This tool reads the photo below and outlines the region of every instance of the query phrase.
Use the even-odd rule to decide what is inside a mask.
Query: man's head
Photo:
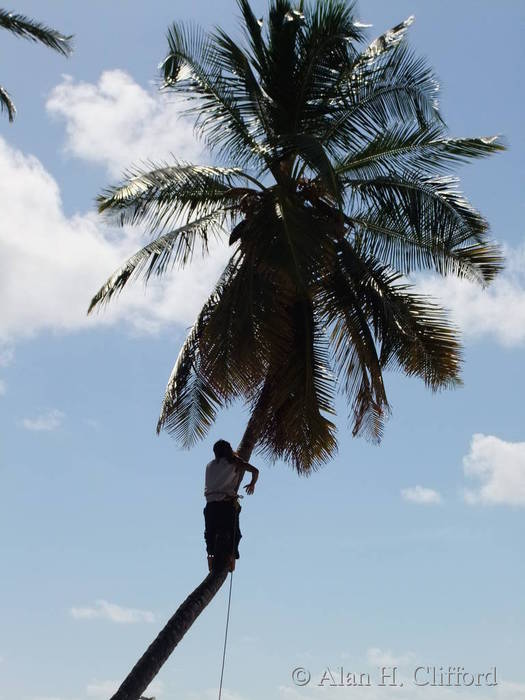
[[[230,443],[225,440],[220,439],[213,445],[213,449],[216,459],[226,458],[227,459],[232,459],[233,455],[233,450]]]

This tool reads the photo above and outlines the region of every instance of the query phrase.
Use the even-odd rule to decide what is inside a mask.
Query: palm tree
[[[449,172],[458,164],[503,149],[497,138],[450,138],[436,101],[438,87],[431,70],[406,44],[405,36],[411,17],[363,47],[363,25],[355,21],[354,7],[343,0],[319,0],[294,7],[289,0],[271,0],[267,20],[256,19],[247,0],[238,0],[245,39],[242,45],[219,28],[209,35],[194,27],[174,24],[168,32],[169,53],[161,66],[165,89],[186,96],[198,130],[216,161],[205,166],[175,161],[131,169],[122,183],[99,196],[99,209],[123,224],[146,224],[154,238],[110,277],[91,302],[90,311],[115,297],[132,278],[161,276],[174,264],[186,266],[199,246],[205,254],[213,237],[229,236],[230,259],[185,340],[169,380],[157,429],[165,428],[187,449],[206,436],[218,410],[240,397],[250,408],[250,417],[238,451],[247,461],[255,446],[269,458],[286,460],[301,474],[309,474],[333,456],[336,449],[334,394],[338,388],[347,396],[353,431],[379,442],[389,409],[382,371],[389,368],[420,377],[432,391],[460,384],[460,340],[442,309],[407,283],[406,275],[424,269],[488,284],[503,266],[499,249],[488,240],[488,223],[459,193]],[[112,698],[137,700],[183,635],[226,578],[225,570],[210,574],[184,602]]]
[[[39,42],[60,53],[65,56],[69,56],[72,50],[72,46],[71,42],[72,36],[66,36],[55,30],[20,14],[16,14],[0,9],[0,27],[8,30],[14,34],[33,41]],[[0,85],[0,111],[6,111],[10,122],[13,122],[16,112],[16,108],[9,94],[5,88]]]

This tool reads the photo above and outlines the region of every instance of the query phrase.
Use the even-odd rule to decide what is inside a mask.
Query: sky
[[[173,97],[159,96],[157,66],[166,51],[165,33],[172,20],[187,20],[236,32],[237,10],[233,0],[204,3],[112,1],[19,0],[14,9],[75,35],[75,53],[68,59],[2,32],[0,36],[0,82],[10,91],[19,111],[13,126],[0,117],[0,552],[0,700],[83,700],[109,698],[161,627],[206,572],[202,511],[204,470],[216,438],[239,441],[248,415],[241,404],[221,413],[205,441],[185,452],[166,434],[156,437],[155,426],[166,382],[186,332],[226,260],[225,246],[215,245],[208,260],[196,259],[191,269],[174,272],[163,284],[130,287],[106,312],[87,318],[88,300],[112,271],[144,241],[145,230],[113,230],[95,213],[94,198],[135,162],[174,157],[200,162],[209,158]],[[518,700],[525,697],[524,577],[525,435],[523,415],[525,323],[524,148],[521,90],[525,4],[513,0],[479,1],[370,0],[359,3],[359,19],[372,25],[370,39],[414,13],[408,41],[433,64],[441,85],[441,107],[453,136],[503,134],[510,150],[461,169],[462,190],[490,221],[493,237],[505,248],[507,269],[487,291],[450,279],[421,278],[419,285],[442,300],[461,329],[465,343],[462,389],[431,395],[419,381],[391,373],[385,378],[393,412],[380,447],[350,437],[344,403],[338,402],[339,452],[332,462],[308,478],[300,478],[284,463],[269,464],[255,454],[252,461],[262,472],[254,495],[242,500],[240,561],[235,571],[223,700],[317,700],[351,696],[360,700]],[[225,585],[173,654],[148,691],[159,700],[210,700],[217,696],[227,600]],[[475,674],[497,669],[497,686],[446,688],[414,685],[414,668],[461,666]],[[326,669],[371,674],[372,686],[347,688],[318,684]],[[380,666],[396,666],[404,687],[379,687],[375,681]],[[306,668],[312,680],[302,687],[291,676],[294,668]],[[253,3],[262,16],[265,2]]]

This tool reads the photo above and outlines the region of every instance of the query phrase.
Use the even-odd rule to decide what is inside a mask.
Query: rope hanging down
[[[227,642],[228,631],[230,614],[231,600],[232,588],[233,574],[233,570],[230,575],[230,581],[228,602],[226,624],[224,642],[223,651],[221,672],[219,689],[218,700],[222,700],[221,699],[223,680]]]

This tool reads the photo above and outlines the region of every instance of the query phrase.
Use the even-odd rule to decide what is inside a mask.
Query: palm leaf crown
[[[99,196],[99,210],[116,216],[120,223],[146,224],[153,233],[152,241],[133,256],[106,282],[91,302],[90,310],[110,300],[131,278],[159,276],[174,264],[186,265],[198,245],[205,252],[213,236],[229,235],[230,259],[186,339],[169,380],[158,425],[188,447],[207,434],[219,408],[241,397],[257,414],[257,447],[271,458],[283,458],[304,474],[326,461],[336,450],[334,395],[338,389],[347,396],[353,432],[379,441],[389,409],[383,378],[385,367],[421,377],[432,390],[460,384],[461,349],[458,337],[442,309],[429,298],[415,293],[403,276],[423,268],[488,284],[503,266],[499,249],[487,239],[488,223],[461,195],[450,172],[457,164],[504,149],[498,138],[449,138],[438,108],[436,81],[428,65],[407,46],[405,35],[412,16],[367,45],[352,3],[328,0],[294,6],[287,0],[272,0],[265,21],[255,17],[247,0],[238,0],[244,34],[243,44],[219,29],[209,34],[194,26],[174,24],[168,32],[169,53],[161,65],[165,89],[185,96],[197,130],[216,159],[212,167],[174,161],[129,171],[124,182]]]

